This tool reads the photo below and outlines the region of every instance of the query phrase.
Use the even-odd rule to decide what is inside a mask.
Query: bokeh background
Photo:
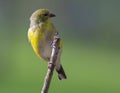
[[[68,80],[60,81],[57,79],[57,75],[55,72],[52,80],[50,88],[49,93],[71,93],[75,92],[80,93],[120,93],[120,1],[118,0],[0,0],[0,93],[40,93],[43,83],[44,79],[47,69],[47,63],[44,62],[37,57],[36,56],[28,42],[27,35],[27,31],[29,27],[29,18],[32,13],[36,10],[40,8],[46,8],[57,15],[57,17],[52,19],[53,24],[54,23],[62,38],[63,43],[63,47],[62,62],[68,76]]]

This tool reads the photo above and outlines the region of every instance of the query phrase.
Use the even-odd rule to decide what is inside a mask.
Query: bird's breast
[[[34,51],[38,56],[47,61],[49,61],[49,60],[51,53],[51,49],[52,51],[51,45],[53,37],[52,37],[51,33],[47,32],[41,32],[40,29],[36,29],[36,30],[30,32],[28,36],[29,36],[30,40],[32,46]]]

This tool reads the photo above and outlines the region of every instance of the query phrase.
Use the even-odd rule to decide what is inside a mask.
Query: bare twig
[[[52,44],[52,51],[50,61],[48,64],[48,70],[45,78],[43,87],[41,93],[48,93],[48,91],[52,77],[55,66],[56,61],[58,52],[59,52],[59,48],[60,38],[57,32],[54,37],[54,40]]]

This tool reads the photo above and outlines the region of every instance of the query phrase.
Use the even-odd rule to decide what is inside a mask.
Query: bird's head
[[[31,21],[41,22],[45,22],[52,17],[55,17],[55,15],[51,13],[46,9],[41,9],[37,10],[31,15],[30,20]]]

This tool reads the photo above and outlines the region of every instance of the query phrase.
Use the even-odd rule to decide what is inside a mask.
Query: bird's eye
[[[48,16],[48,13],[42,15],[47,16]]]

